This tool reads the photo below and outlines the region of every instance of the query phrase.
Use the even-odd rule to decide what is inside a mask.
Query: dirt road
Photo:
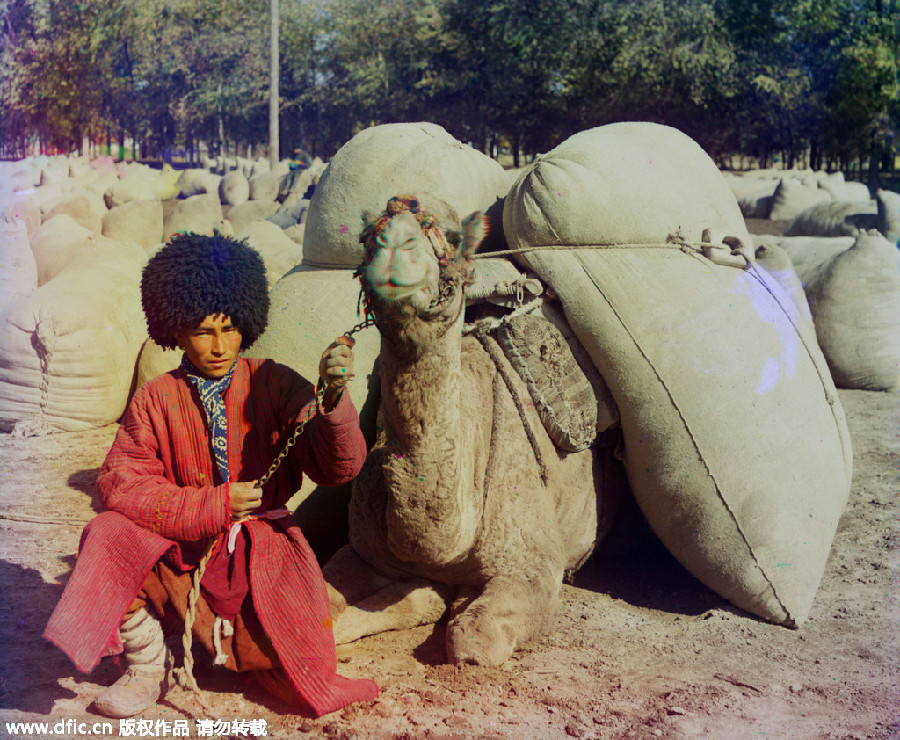
[[[205,664],[198,668],[199,697],[176,689],[142,717],[161,724],[134,725],[135,736],[172,737],[177,720],[185,721],[193,738],[206,726],[212,736],[241,736],[252,720],[264,720],[268,737],[397,738],[565,738],[675,737],[680,738],[898,738],[898,471],[900,467],[900,396],[860,391],[839,391],[854,441],[854,484],[809,621],[799,632],[767,624],[737,611],[690,576],[644,528],[632,526],[595,554],[572,586],[566,586],[556,629],[548,638],[525,647],[499,669],[443,665],[443,625],[381,635],[338,649],[344,675],[375,677],[383,690],[378,701],[314,720],[290,714],[253,685]],[[109,427],[89,432],[30,439],[0,438],[0,737],[10,736],[6,722],[49,722],[48,735],[62,720],[103,721],[86,710],[95,696],[119,675],[111,658],[89,676],[80,675],[60,652],[39,637],[70,569],[82,526],[98,510],[94,478],[116,429]],[[52,737],[84,737],[72,723]],[[113,722],[114,736],[129,729]]]

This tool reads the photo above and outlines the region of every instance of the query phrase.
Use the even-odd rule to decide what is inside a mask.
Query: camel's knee
[[[356,553],[351,546],[347,545],[336,552],[325,564],[322,569],[333,613],[338,615],[349,605],[353,605],[391,583],[390,579],[374,571],[369,564]]]

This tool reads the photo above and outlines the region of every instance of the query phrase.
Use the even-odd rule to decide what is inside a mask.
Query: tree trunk
[[[880,167],[881,165],[881,151],[877,144],[873,142],[870,149],[869,156],[869,163],[867,183],[871,196],[881,187]]]

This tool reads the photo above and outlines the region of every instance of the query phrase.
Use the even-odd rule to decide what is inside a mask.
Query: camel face
[[[366,269],[366,275],[372,287],[380,297],[388,301],[405,301],[418,310],[428,309],[438,297],[440,273],[440,266],[432,244],[414,216],[409,213],[400,213],[393,216],[381,232],[377,234],[375,252]]]

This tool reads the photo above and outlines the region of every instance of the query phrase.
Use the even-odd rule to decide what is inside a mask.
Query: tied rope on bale
[[[692,256],[701,255],[715,264],[732,267],[736,267],[746,270],[755,262],[752,247],[738,236],[726,236],[712,230],[708,229],[703,231],[700,242],[688,242],[681,233],[671,233],[665,242],[633,243],[621,243],[566,245],[552,245],[532,246],[515,249],[501,250],[472,255],[475,259],[511,256],[538,251],[567,251],[609,249],[678,249]]]

